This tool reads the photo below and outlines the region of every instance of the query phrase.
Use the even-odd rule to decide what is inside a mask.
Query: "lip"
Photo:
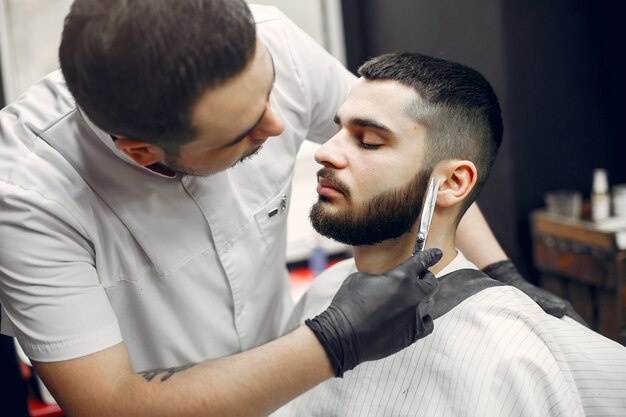
[[[333,183],[323,178],[318,178],[317,193],[321,195],[326,197],[330,197],[343,196],[343,193],[335,187]]]

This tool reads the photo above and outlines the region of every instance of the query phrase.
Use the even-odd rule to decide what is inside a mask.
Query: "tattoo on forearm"
[[[159,375],[164,374],[160,377],[161,382],[165,381],[171,377],[176,373],[183,371],[197,365],[193,363],[191,364],[185,365],[177,367],[161,369],[157,369],[148,371],[139,372],[139,374],[143,376],[145,380],[149,382]]]

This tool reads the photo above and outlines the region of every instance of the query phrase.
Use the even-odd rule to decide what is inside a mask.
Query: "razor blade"
[[[420,224],[413,253],[416,253],[424,250],[426,242],[429,232],[433,215],[435,210],[438,190],[440,182],[440,179],[431,178],[429,182],[425,198],[424,199],[424,204],[421,215]]]

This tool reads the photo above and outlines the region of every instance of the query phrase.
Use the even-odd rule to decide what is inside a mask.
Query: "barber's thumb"
[[[403,264],[407,266],[407,272],[413,272],[414,276],[420,275],[426,270],[430,267],[436,264],[442,257],[443,253],[440,249],[436,248],[432,248],[416,253]]]

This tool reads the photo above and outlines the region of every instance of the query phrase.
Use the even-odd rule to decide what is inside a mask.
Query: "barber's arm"
[[[441,258],[441,251],[429,250],[418,254],[402,264],[378,276],[356,273],[346,279],[327,310],[286,336],[252,350],[226,358],[180,368],[137,373],[132,370],[128,353],[123,343],[93,354],[76,359],[54,362],[33,362],[36,371],[68,416],[242,416],[265,415],[312,387],[333,376],[339,376],[362,362],[381,358],[393,354],[433,331],[432,320],[428,314],[438,282],[427,269]]]
[[[127,349],[123,343],[88,356],[61,362],[32,362],[36,371],[68,417],[77,416],[134,416],[247,416],[266,415],[299,394],[334,375],[329,359],[311,331],[303,326],[288,335],[258,348],[237,355],[185,368],[155,370],[144,373],[135,373],[132,369]]]
[[[460,222],[457,229],[456,240],[457,244],[467,258],[492,278],[506,284],[514,286],[524,292],[548,313],[559,318],[566,315],[583,324],[587,325],[584,321],[575,311],[569,302],[547,291],[532,284],[524,279],[502,248],[493,234],[487,222],[475,202],[468,210]]]

